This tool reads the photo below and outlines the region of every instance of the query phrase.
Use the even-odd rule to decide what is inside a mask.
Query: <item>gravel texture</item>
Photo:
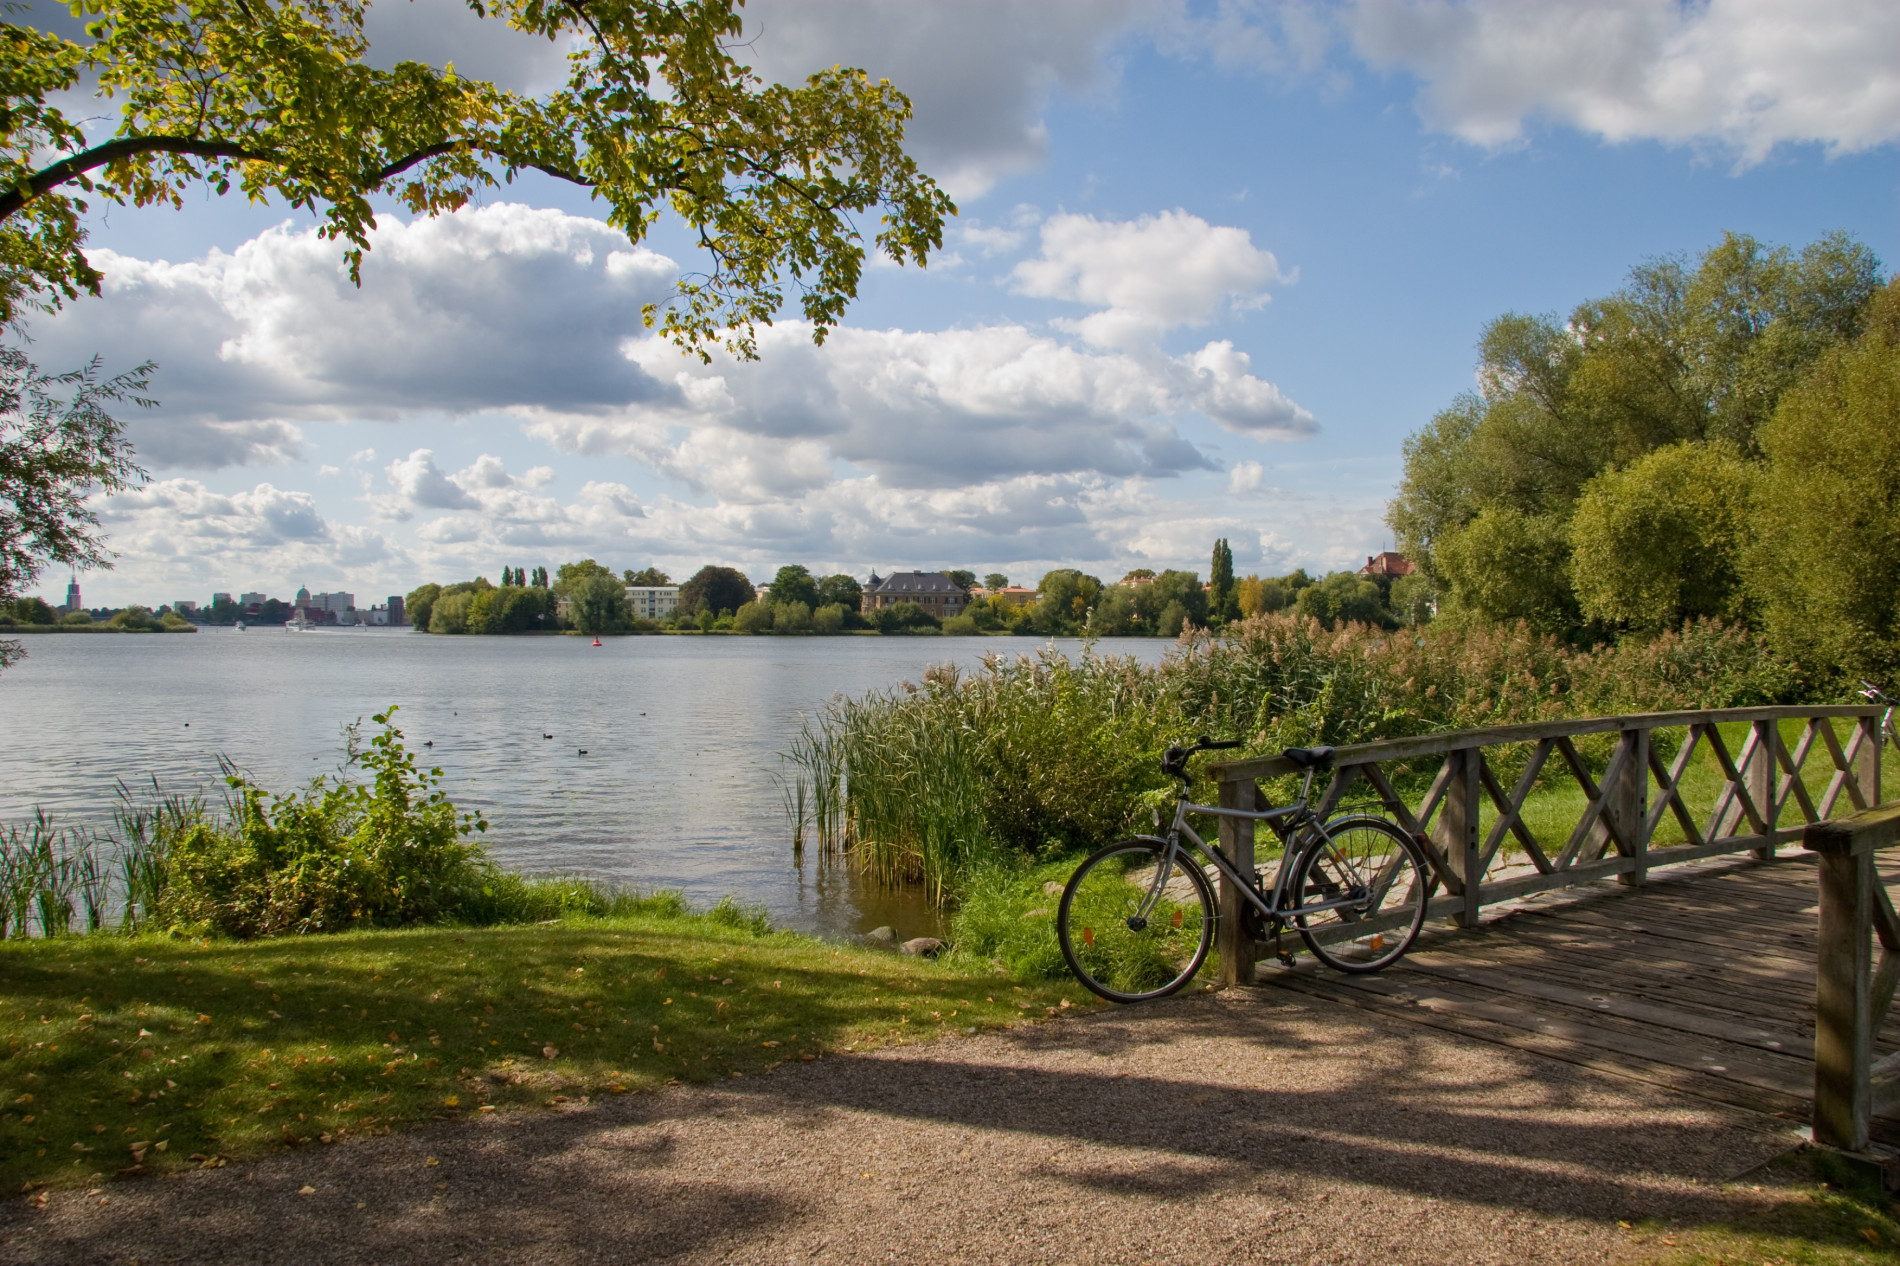
[[[109,1184],[101,1194],[56,1193],[42,1210],[12,1198],[0,1214],[0,1260],[23,1263],[288,1263],[869,1262],[1577,1262],[1614,1259],[1630,1247],[1617,1222],[1665,1213],[1687,1220],[1719,1216],[1731,1198],[1715,1187],[1791,1145],[1785,1123],[1403,1021],[1263,989],[1229,991],[783,1068],[769,1075],[457,1124],[275,1156],[261,1163]]]

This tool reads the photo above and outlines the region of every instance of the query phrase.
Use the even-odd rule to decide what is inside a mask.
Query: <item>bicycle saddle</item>
[[[1279,754],[1300,768],[1326,770],[1332,768],[1335,750],[1331,745],[1311,748],[1286,748]]]

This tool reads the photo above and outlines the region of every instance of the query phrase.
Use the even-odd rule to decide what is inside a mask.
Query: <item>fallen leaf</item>
[[[445,1098],[444,1102],[445,1106],[453,1108],[459,1106],[459,1097],[456,1095],[450,1095]]]
[[[559,1055],[559,1049],[552,1045],[545,1045],[542,1049],[542,1054],[544,1058],[552,1060]]]
[[[306,1184],[300,1188],[297,1194],[304,1195],[315,1194],[316,1190],[313,1186]]]

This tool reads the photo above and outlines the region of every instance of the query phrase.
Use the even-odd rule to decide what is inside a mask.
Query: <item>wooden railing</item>
[[[1819,918],[1814,1055],[1813,1135],[1817,1142],[1858,1152],[1868,1146],[1872,1116],[1887,1114],[1900,1100],[1900,1054],[1873,1061],[1874,1037],[1889,1010],[1900,975],[1900,920],[1874,864],[1876,851],[1900,843],[1900,803],[1807,827],[1804,844],[1818,854]],[[1877,970],[1872,961],[1872,937],[1877,936],[1883,952]]]
[[[1339,747],[1331,780],[1313,807],[1323,817],[1363,790],[1421,844],[1433,871],[1429,912],[1474,927],[1487,904],[1614,876],[1623,883],[1639,884],[1657,867],[1741,851],[1768,858],[1780,844],[1801,840],[1805,825],[1880,804],[1881,708],[1864,706],[1811,706],[1656,713],[1517,725]],[[1583,793],[1583,806],[1562,840],[1537,838],[1523,812],[1555,755]],[[1269,807],[1258,780],[1299,773],[1289,761],[1272,757],[1211,765],[1222,807]],[[1250,983],[1261,950],[1248,933],[1240,897],[1222,885],[1219,945],[1224,983]],[[1220,845],[1244,875],[1254,867],[1254,823],[1222,818]],[[1718,786],[1711,804],[1699,814],[1681,788],[1699,751],[1714,759]],[[1435,759],[1442,762],[1421,799],[1412,804],[1396,788],[1388,767]],[[1493,771],[1485,752],[1509,745],[1528,751],[1528,760],[1508,792]],[[1591,735],[1616,735],[1600,777],[1595,777],[1575,741]],[[1818,748],[1833,767],[1818,796],[1808,787],[1803,768]],[[1666,813],[1679,824],[1684,843],[1653,850],[1650,842]],[[1687,733],[1667,764],[1651,737],[1660,729]],[[1491,875],[1509,837],[1525,857],[1509,874]],[[1733,753],[1718,726],[1747,725],[1739,751]],[[1790,721],[1803,727],[1791,748],[1780,731]],[[1801,814],[1798,825],[1781,826],[1791,807]],[[1486,801],[1497,810],[1486,828]]]

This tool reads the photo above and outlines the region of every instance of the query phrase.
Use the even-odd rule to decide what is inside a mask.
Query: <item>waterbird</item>
[[[544,732],[543,736],[544,740],[552,739],[552,734]]]
[[[426,748],[427,747],[433,748],[433,740],[426,740],[424,744]]]
[[[584,756],[588,754],[588,749],[578,749],[578,755]]]

